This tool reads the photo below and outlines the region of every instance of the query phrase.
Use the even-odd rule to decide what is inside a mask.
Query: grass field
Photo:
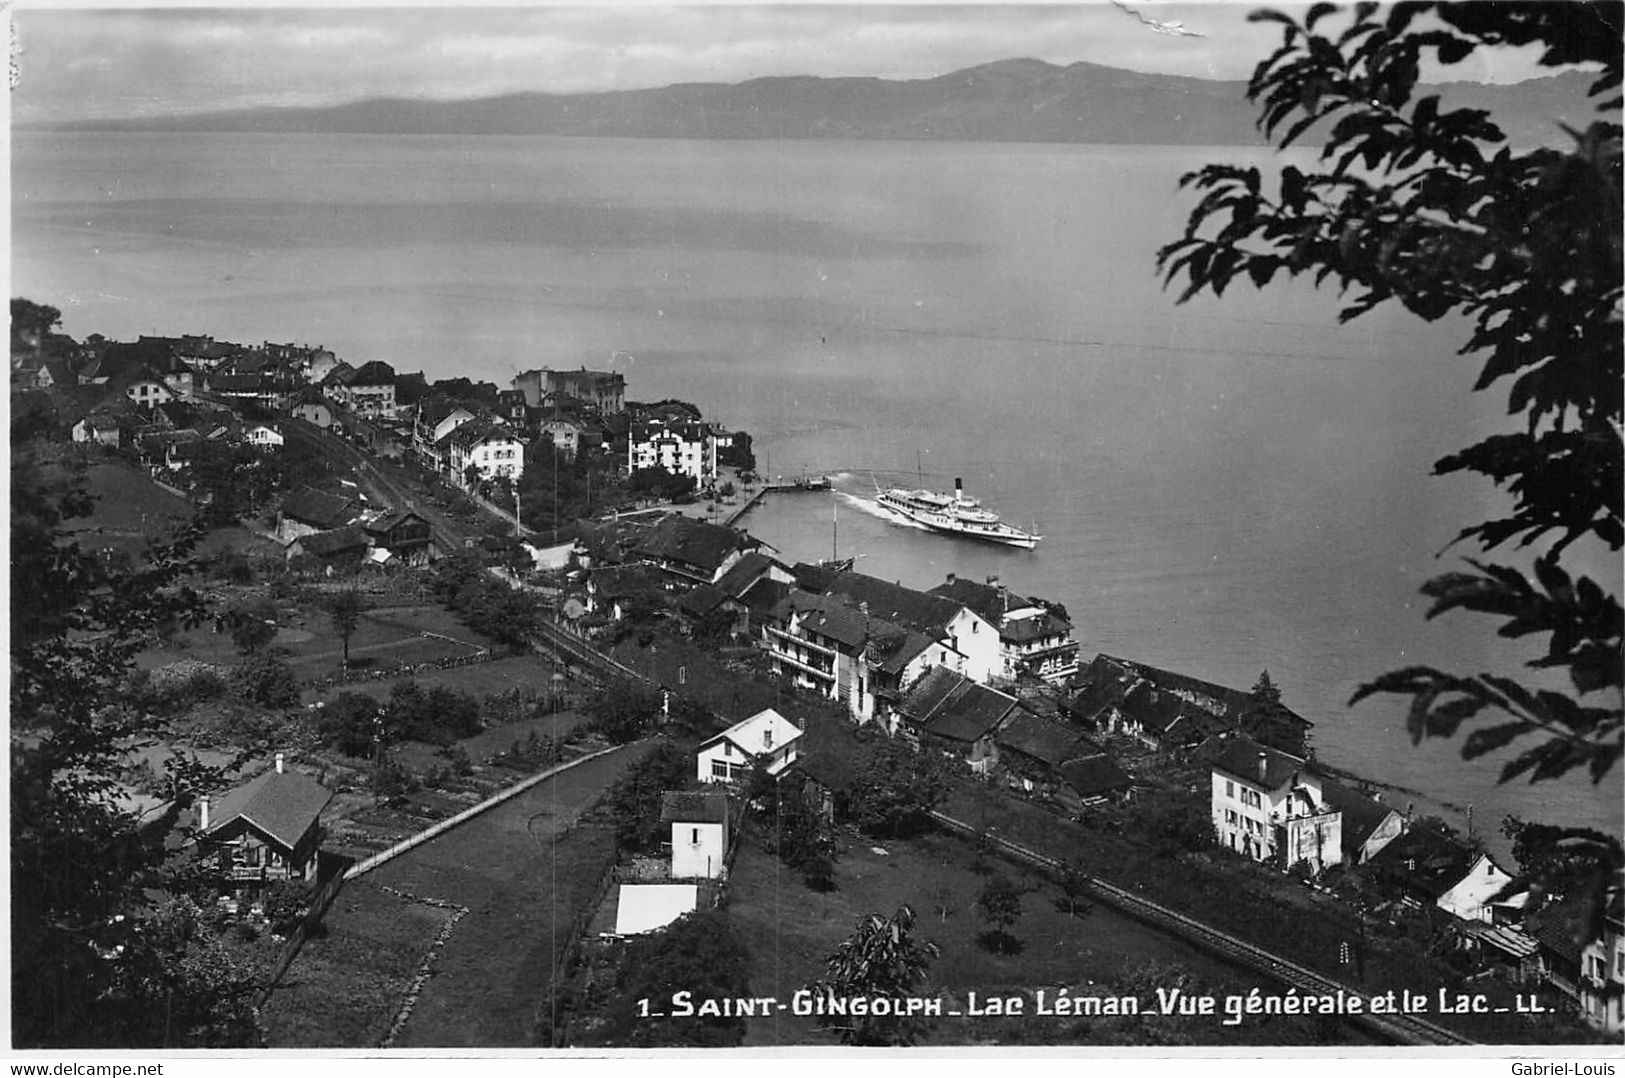
[[[616,854],[608,824],[588,813],[604,790],[652,746],[646,742],[594,760],[544,783],[388,863],[347,886],[334,909],[339,910],[359,882],[374,890],[382,885],[470,907],[436,958],[432,976],[398,1042],[399,1047],[523,1047],[531,1045],[536,1013],[576,912],[590,901],[592,888]],[[300,1039],[278,1044],[333,1046],[358,1043],[359,1030],[374,1030],[381,1038],[398,1005],[398,998],[383,1006],[381,988],[340,1016],[331,1039],[321,1035],[328,1001],[351,989],[380,984],[406,968],[402,988],[443,919],[435,922],[418,947],[385,922],[418,915],[362,904],[329,917],[330,934],[310,967],[303,952],[289,971],[290,982],[304,985],[302,994],[272,1003],[279,1008],[279,1028],[297,1031]],[[387,947],[403,948],[399,962],[372,952]],[[389,932],[401,937],[401,943],[390,943]]]
[[[1195,948],[1100,906],[1080,918],[1055,908],[1060,888],[1002,862],[992,862],[1022,889],[1022,915],[1012,931],[1021,942],[1020,953],[1000,954],[985,949],[976,938],[987,929],[974,904],[987,878],[976,873],[968,845],[936,833],[907,841],[877,843],[849,832],[837,868],[838,891],[815,893],[747,836],[731,877],[728,913],[754,955],[751,992],[789,1000],[795,991],[824,975],[826,958],[869,912],[889,916],[906,903],[917,915],[916,937],[936,943],[942,954],[931,966],[925,993],[963,1001],[966,993],[1028,995],[1037,989],[1065,985],[1077,992],[1103,991],[1137,968],[1182,969],[1204,987],[1245,991],[1254,984]],[[1008,1019],[976,1019],[944,1017],[924,1043],[1124,1043],[1126,1030],[1065,1019],[1023,1023],[1019,1037]],[[1311,1033],[1300,1024],[1278,1019],[1270,1026],[1255,1024],[1242,1033],[1214,1022],[1181,1023],[1181,1034],[1197,1044],[1305,1044]],[[832,1037],[817,1030],[814,1019],[785,1013],[748,1021],[746,1046],[834,1044]]]
[[[346,884],[325,917],[326,934],[307,942],[261,1013],[270,1048],[373,1048],[383,1039],[424,954],[452,912],[389,894],[364,877]]]
[[[420,687],[442,686],[481,698],[515,689],[525,689],[543,693],[551,689],[554,667],[543,658],[534,656],[516,656],[491,660],[481,664],[424,672],[413,676]],[[382,699],[387,698],[392,682],[388,679],[377,681],[359,681],[312,691],[307,697],[308,702],[334,699],[340,692],[360,692]],[[472,640],[474,635],[466,634],[459,639]]]
[[[364,611],[350,640],[351,666],[388,670],[398,666],[469,656],[490,644],[462,625],[454,615],[439,606],[407,607]],[[341,673],[344,646],[326,611],[314,605],[290,611],[284,608],[278,616],[278,633],[270,645],[302,680]],[[168,645],[142,653],[139,664],[152,669],[185,658],[225,666],[236,665],[242,658],[228,632],[215,632],[211,621],[175,635]]]

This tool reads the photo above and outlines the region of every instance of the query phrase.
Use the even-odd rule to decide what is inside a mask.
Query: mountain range
[[[276,133],[456,134],[699,139],[867,139],[1196,145],[1264,145],[1242,82],[1142,73],[1082,62],[1059,66],[1030,58],[980,65],[932,78],[895,81],[871,77],[766,77],[735,84],[685,83],[661,88],[566,95],[525,93],[462,101],[379,99],[326,107],[287,107],[51,125],[59,130]],[[1487,108],[1516,145],[1550,141],[1559,136],[1558,120],[1583,128],[1589,117],[1584,94],[1592,76],[1571,72],[1509,85],[1446,83],[1421,92],[1439,92],[1446,106]]]

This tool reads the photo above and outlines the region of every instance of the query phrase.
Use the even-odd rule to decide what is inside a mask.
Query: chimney
[[[763,735],[764,749],[771,750],[773,741],[773,732],[771,726],[765,730]]]
[[[207,831],[210,825],[209,799],[206,796],[200,799],[200,811],[199,826],[201,831]]]
[[[996,574],[991,574],[985,577],[986,585],[996,587],[999,583],[1000,577]]]
[[[946,580],[947,584],[952,585],[956,582],[956,575],[953,571],[946,574]]]
[[[275,754],[275,769],[278,774],[284,773],[284,754],[280,751]]]
[[[1267,774],[1268,758],[1266,753],[1261,751],[1257,754],[1258,770],[1258,777],[1260,782],[1265,782]]]

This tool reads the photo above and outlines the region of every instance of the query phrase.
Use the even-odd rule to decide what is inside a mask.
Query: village
[[[1045,1025],[967,1009],[918,1031],[921,1043],[1616,1043],[1625,1026],[1625,892],[1557,894],[1530,884],[1525,866],[1314,752],[1314,721],[1287,706],[1268,670],[1250,687],[1220,685],[1122,656],[1095,653],[1066,605],[1001,578],[887,581],[855,571],[853,561],[790,562],[734,524],[762,497],[825,497],[817,485],[759,475],[751,439],[682,401],[635,402],[623,374],[587,368],[525,370],[507,386],[401,373],[379,360],[353,366],[322,346],[149,336],[130,343],[57,334],[55,310],[13,299],[12,447],[84,476],[101,503],[79,536],[115,567],[138,564],[147,543],[195,518],[208,528],[195,554],[205,621],[157,632],[138,656],[128,698],[168,723],[161,750],[133,748],[120,782],[131,816],[157,819],[167,807],[159,760],[171,748],[242,763],[234,777],[185,809],[168,847],[205,877],[189,895],[198,919],[256,970],[255,1037],[272,1047],[834,1044],[818,1016],[773,1008],[651,1015],[648,994],[789,999],[825,975],[825,960],[861,916],[899,911],[944,953],[928,979],[948,1009],[1000,992],[1037,999],[1088,977],[1090,998],[1148,999],[1160,977],[1223,991],[1422,992],[1439,1002],[1410,1017],[1167,1025],[1099,1009]],[[718,961],[659,982],[665,937],[699,924]],[[1514,851],[1540,856],[1540,821],[1507,821]],[[13,726],[14,747],[50,735]]]

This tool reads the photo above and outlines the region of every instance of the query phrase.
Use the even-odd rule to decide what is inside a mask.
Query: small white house
[[[765,709],[718,734],[700,745],[697,754],[697,776],[700,782],[743,783],[759,761],[769,774],[777,776],[798,757],[801,730],[773,709]]]
[[[269,425],[261,424],[248,428],[244,433],[244,438],[249,444],[262,448],[278,448],[285,444],[284,435],[276,428]]]
[[[663,794],[662,821],[670,825],[672,853],[671,879],[718,879],[724,876],[724,865],[729,839],[728,803],[726,794],[720,789],[684,792],[669,791]]]
[[[1488,902],[1511,882],[1512,877],[1487,854],[1479,854],[1471,863],[1466,874],[1439,896],[1435,905],[1465,920],[1488,920],[1492,917]]]

